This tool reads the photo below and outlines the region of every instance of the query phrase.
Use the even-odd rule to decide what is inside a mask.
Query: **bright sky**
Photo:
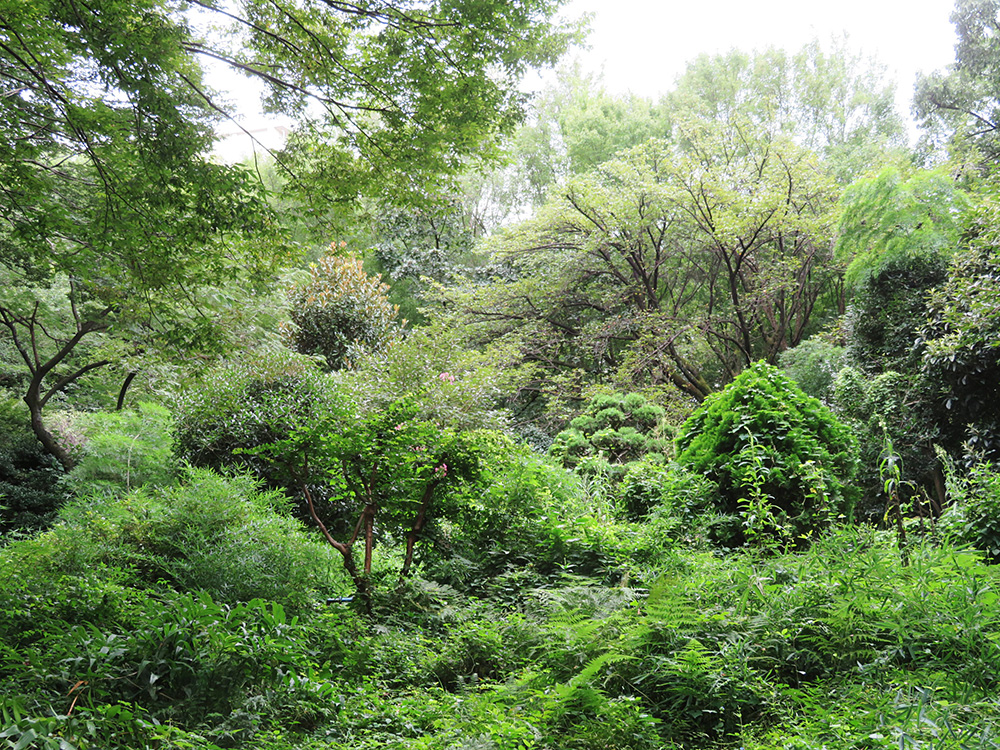
[[[594,13],[589,51],[581,53],[584,70],[599,72],[603,66],[605,84],[612,91],[633,93],[655,98],[669,90],[687,62],[702,53],[722,53],[735,48],[747,51],[773,46],[793,51],[817,37],[822,44],[847,32],[850,45],[867,56],[873,55],[886,66],[900,92],[901,113],[907,116],[916,72],[932,72],[954,61],[955,32],[949,19],[955,0],[570,0],[563,13],[570,16]]]
[[[604,84],[612,91],[623,93],[628,91],[654,99],[670,90],[688,61],[703,53],[722,53],[735,48],[747,51],[773,46],[794,52],[816,37],[823,43],[846,32],[851,46],[865,55],[877,57],[897,84],[899,112],[908,120],[915,74],[940,69],[954,61],[955,32],[949,19],[955,0],[570,0],[562,13],[570,18],[593,12],[588,50],[577,51],[585,72],[603,72]],[[230,144],[242,152],[250,147],[239,138]],[[237,89],[247,93],[248,83],[240,77]],[[250,120],[260,122],[259,115]]]

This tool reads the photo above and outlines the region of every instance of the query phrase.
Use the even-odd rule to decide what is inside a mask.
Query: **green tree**
[[[433,177],[456,174],[469,154],[490,154],[497,135],[511,130],[521,114],[522,96],[515,85],[527,66],[553,60],[572,35],[547,23],[559,1],[452,3],[393,2],[373,7],[339,3],[245,0],[224,8],[209,2],[168,3],[163,0],[109,0],[89,5],[67,0],[5,0],[0,7],[0,110],[6,127],[0,139],[0,281],[17,292],[4,298],[2,324],[30,377],[25,393],[34,431],[47,450],[68,466],[72,459],[43,423],[42,412],[49,400],[83,377],[136,353],[171,346],[179,352],[218,342],[211,299],[222,284],[267,278],[277,244],[237,242],[238,237],[259,235],[269,224],[261,187],[247,170],[209,161],[214,121],[228,112],[203,81],[198,59],[215,58],[267,83],[270,106],[304,121],[282,164],[291,181],[328,206],[331,190],[341,203],[377,187],[414,198]],[[234,25],[232,35],[197,29],[203,19]]]
[[[317,418],[297,423],[287,438],[260,447],[255,452],[272,461],[305,498],[311,516],[329,543],[339,552],[365,606],[370,612],[372,587],[370,579],[377,532],[396,534],[406,545],[399,573],[400,582],[410,574],[415,546],[433,516],[447,484],[475,478],[480,470],[478,454],[468,435],[441,428],[431,422],[420,420],[414,406],[400,401],[383,410],[360,415],[349,401],[343,401]],[[339,540],[320,519],[311,485],[317,475],[326,478],[333,501],[344,507],[354,522]],[[360,541],[364,557],[359,566],[354,550]]]
[[[931,148],[950,145],[957,150],[956,157],[965,154],[970,148],[978,151],[989,162],[995,162],[1000,156],[1000,41],[996,33],[1000,4],[995,0],[957,0],[951,18],[959,38],[955,48],[956,61],[945,70],[919,76],[915,89],[914,110]]]
[[[674,119],[696,116],[724,123],[744,121],[773,137],[787,136],[823,157],[825,167],[843,184],[873,168],[885,164],[886,156],[905,147],[905,133],[902,121],[895,109],[895,86],[887,80],[885,66],[852,50],[846,37],[833,40],[826,49],[816,39],[794,53],[772,48],[752,53],[734,51],[721,55],[701,55],[690,64],[662,105]]]
[[[568,468],[579,467],[589,459],[602,458],[611,464],[622,465],[639,459],[651,452],[669,450],[669,440],[657,432],[665,413],[663,408],[650,402],[640,394],[599,394],[590,399],[579,416],[573,419],[567,428],[558,434],[548,452]]]
[[[273,249],[237,242],[238,237],[263,230],[266,217],[257,189],[245,171],[216,164],[206,159],[215,114],[200,95],[199,69],[184,45],[191,32],[157,0],[108,1],[97,8],[77,3],[31,1],[6,5],[0,21],[0,74],[5,92],[0,104],[6,126],[0,141],[0,278],[9,291],[0,303],[0,322],[31,377],[24,391],[33,429],[45,448],[66,467],[72,459],[47,428],[41,414],[50,399],[84,376],[123,358],[123,351],[109,343],[116,340],[130,352],[154,346],[199,347],[210,345],[216,333],[203,290],[240,278],[265,275]]]
[[[975,210],[970,227],[968,244],[953,256],[945,282],[929,292],[927,320],[921,331],[923,350],[923,373],[935,391],[934,403],[943,441],[953,455],[958,456],[967,451],[965,458],[973,462],[985,460],[996,462],[1000,456],[1000,308],[1000,235],[996,226],[1000,220],[1000,202],[995,195],[987,195]]]
[[[821,173],[813,155],[786,140],[755,140],[755,132],[702,120],[690,123],[687,149],[654,140],[570,182],[534,218],[491,240],[493,249],[512,271],[490,283],[447,293],[459,316],[485,339],[505,338],[519,343],[524,361],[536,364],[552,389],[559,374],[576,373],[577,383],[610,378],[618,388],[631,390],[668,383],[699,400],[757,358],[774,362],[780,352],[802,339],[825,313],[838,310],[838,272],[829,258],[835,188]]]
[[[397,0],[375,3],[333,3],[314,0],[241,0],[230,13],[204,1],[196,4],[214,9],[216,20],[231,22],[232,33],[191,42],[192,49],[264,81],[268,88],[265,103],[267,110],[293,115],[300,121],[283,156],[303,189],[298,195],[311,207],[324,213],[331,197],[348,201],[361,194],[402,197],[403,202],[421,202],[429,185],[437,186],[440,176],[455,176],[467,168],[467,157],[487,160],[496,155],[500,136],[511,132],[523,117],[526,98],[518,87],[527,69],[553,63],[576,36],[574,28],[553,25],[550,20],[563,0],[529,0],[517,3],[495,0],[472,2]]]

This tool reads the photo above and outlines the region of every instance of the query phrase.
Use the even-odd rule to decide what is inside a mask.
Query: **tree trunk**
[[[75,462],[70,454],[48,429],[44,423],[42,416],[42,406],[40,396],[36,388],[30,388],[23,399],[29,408],[31,427],[46,452],[56,458],[66,472],[70,471],[73,467]]]

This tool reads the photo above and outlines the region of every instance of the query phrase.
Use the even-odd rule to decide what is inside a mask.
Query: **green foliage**
[[[19,544],[10,554],[26,575],[34,576],[33,586],[42,594],[46,583],[62,576],[80,576],[91,570],[117,584],[123,580],[116,571],[130,570],[129,586],[153,589],[166,585],[178,590],[207,591],[218,601],[230,603],[262,598],[297,608],[339,581],[331,572],[330,553],[318,541],[307,539],[299,523],[287,517],[287,500],[277,493],[261,493],[253,480],[245,477],[226,478],[207,470],[190,469],[179,485],[141,488],[118,498],[97,494],[68,503],[61,512],[59,524],[41,536]]]
[[[513,353],[504,347],[490,347],[477,351],[466,346],[459,332],[438,321],[412,330],[386,350],[362,357],[352,370],[338,372],[336,386],[349,393],[361,410],[380,410],[404,398],[415,405],[421,418],[458,430],[511,428],[509,413],[503,408],[507,399],[530,379],[532,373],[507,366]]]
[[[793,52],[773,48],[747,53],[736,49],[718,56],[701,55],[691,62],[666,101],[668,112],[678,119],[691,116],[725,122],[748,122],[772,136],[787,135],[824,157],[824,167],[842,184],[898,156],[905,144],[904,125],[896,109],[894,84],[887,79],[885,66],[873,58],[867,58],[852,48],[846,35],[823,46],[818,39]]]
[[[1000,236],[996,228],[1000,216],[1000,201],[990,194],[982,201],[973,218],[968,246],[953,257],[946,281],[929,295],[927,322],[921,332],[925,349],[922,372],[938,395],[935,401],[937,421],[941,428],[943,443],[955,457],[960,454],[964,442],[970,459],[983,458],[995,461],[1000,455],[1000,419],[996,405],[1000,396]]]
[[[846,189],[840,201],[841,210],[835,252],[848,265],[847,278],[849,286],[856,287],[869,280],[890,275],[892,268],[919,267],[921,261],[928,264],[932,258],[948,258],[957,247],[962,230],[963,214],[969,203],[967,195],[957,185],[949,170],[918,171],[906,177],[898,168],[887,168],[875,175],[857,180]]]
[[[820,401],[808,396],[777,369],[760,361],[746,370],[723,391],[707,399],[682,426],[677,437],[678,463],[694,472],[701,473],[719,484],[718,511],[740,518],[742,527],[723,534],[718,542],[732,547],[752,538],[776,540],[779,544],[798,544],[842,514],[849,513],[853,496],[849,483],[855,471],[853,452],[856,446],[850,432]]]
[[[931,149],[948,146],[955,156],[968,158],[984,167],[996,162],[1000,147],[996,138],[1000,116],[998,109],[997,82],[1000,78],[1000,45],[993,31],[1000,8],[996,0],[957,0],[951,19],[956,28],[955,62],[945,70],[920,75],[917,81],[914,99],[914,112],[925,132],[925,145]]]
[[[845,348],[832,343],[820,333],[803,341],[798,345],[782,352],[779,358],[780,365],[787,375],[807,394],[828,404],[832,397],[832,388],[835,377],[842,367],[845,355]]]
[[[549,449],[549,454],[569,468],[579,467],[586,458],[599,457],[614,465],[622,465],[639,459],[649,453],[668,451],[670,446],[669,438],[663,435],[664,428],[661,422],[665,414],[665,410],[637,393],[627,394],[597,394],[589,400],[580,414],[571,421],[569,427],[558,434]]]
[[[980,550],[992,563],[1000,563],[1000,474],[990,462],[975,463],[964,475],[956,471],[954,463],[945,457],[944,463],[948,469],[946,476],[950,505],[946,508],[939,521],[939,530],[956,542],[970,545]]]
[[[3,509],[0,534],[21,530],[28,532],[47,527],[54,519],[55,514],[64,497],[58,485],[59,469],[53,459],[45,453],[29,426],[27,409],[23,405],[9,399],[0,399],[0,505]]]
[[[291,348],[302,354],[322,356],[329,370],[349,368],[365,353],[379,352],[389,346],[401,331],[396,319],[399,308],[389,303],[387,285],[365,273],[361,259],[344,253],[343,246],[333,242],[330,251],[310,266],[311,279],[307,284],[295,287],[289,292],[291,324],[285,328],[285,334]]]
[[[82,433],[82,444],[78,447],[74,467],[64,478],[63,483],[70,493],[77,496],[98,492],[124,494],[144,485],[168,486],[174,482],[175,472],[172,447],[173,418],[167,408],[143,401],[136,410],[98,413],[76,413],[72,418],[73,429]]]
[[[905,501],[914,503],[912,512],[925,517],[932,514],[923,504],[924,491],[938,495],[936,488],[938,461],[934,454],[933,445],[939,437],[927,405],[928,399],[924,384],[918,379],[890,370],[873,377],[854,367],[845,367],[838,375],[833,387],[833,401],[838,416],[851,426],[857,442],[857,471],[855,483],[862,496],[854,511],[857,518],[877,522],[885,516],[887,498],[879,469],[885,457],[883,451],[887,439],[896,447],[894,452],[900,464],[900,488]]]
[[[257,447],[288,436],[300,423],[310,420],[323,409],[330,390],[312,362],[282,350],[274,351],[249,351],[243,357],[224,362],[206,374],[200,382],[191,385],[178,399],[175,436],[177,456],[195,465],[217,469],[247,468],[273,487],[281,485],[270,465],[255,458],[251,451]]]

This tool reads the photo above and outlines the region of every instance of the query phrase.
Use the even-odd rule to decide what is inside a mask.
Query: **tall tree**
[[[751,54],[735,50],[723,55],[702,55],[692,62],[662,105],[673,115],[692,115],[725,123],[741,119],[774,136],[784,135],[823,157],[827,167],[839,182],[847,183],[875,166],[883,166],[887,153],[904,148],[905,136],[902,120],[895,109],[895,86],[886,79],[885,66],[852,50],[846,37],[832,42],[827,48],[815,40],[793,53],[773,48]]]
[[[835,192],[811,154],[787,140],[756,139],[752,131],[699,120],[685,133],[689,151],[654,140],[573,181],[531,220],[496,240],[496,251],[509,262],[517,277],[453,294],[452,301],[488,337],[514,337],[521,341],[524,357],[551,373],[575,369],[588,379],[622,377],[621,388],[668,382],[699,400],[758,358],[773,362],[782,350],[797,343],[816,322],[824,295],[836,294],[836,271],[830,269],[830,242]]]
[[[979,150],[986,161],[995,162],[1000,156],[1000,38],[997,33],[1000,22],[1000,2],[996,0],[957,0],[951,19],[956,28],[958,39],[955,49],[956,61],[944,70],[920,76],[916,84],[914,110],[931,144],[937,146],[950,144],[961,152],[971,147]]]

